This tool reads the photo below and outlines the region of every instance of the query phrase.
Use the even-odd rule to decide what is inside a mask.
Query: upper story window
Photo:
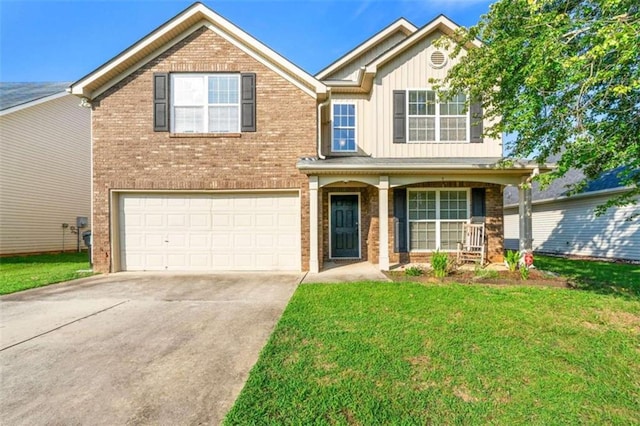
[[[240,74],[171,74],[171,131],[175,133],[240,133]]]
[[[458,94],[446,100],[438,100],[435,90],[408,90],[408,120],[407,125],[409,142],[469,141],[469,119],[468,114],[465,110],[466,94]]]
[[[332,132],[332,152],[356,152],[356,137],[355,133],[356,119],[356,108],[354,103],[337,103],[333,105],[332,112],[332,121],[333,125]]]

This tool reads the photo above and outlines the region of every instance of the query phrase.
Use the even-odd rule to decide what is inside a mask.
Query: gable
[[[326,87],[313,77],[304,71],[202,4],[196,3],[100,67],[71,85],[70,90],[72,94],[92,99],[101,94],[152,60],[156,58],[195,32],[204,27],[209,29],[306,92],[314,97],[323,98],[326,94]]]
[[[460,27],[444,15],[440,15],[435,19],[382,52],[363,65],[356,67],[346,64],[341,68],[350,73],[343,72],[334,74],[343,76],[343,79],[331,79],[327,77],[331,74],[326,72],[317,75],[324,83],[332,89],[333,93],[369,93],[373,86],[374,80],[379,81],[377,77],[379,70],[384,68],[388,70],[390,63],[392,68],[397,67],[399,63],[406,59],[408,55],[414,55],[426,46],[431,46],[436,39],[442,36],[454,37],[456,32]],[[478,41],[470,44],[466,48],[478,47],[482,44]]]
[[[417,28],[404,18],[400,18],[353,49],[319,72],[316,77],[322,80],[354,80],[358,70],[372,60],[399,43],[415,32]]]

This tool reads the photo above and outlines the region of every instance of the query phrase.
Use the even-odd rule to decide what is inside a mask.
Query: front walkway
[[[365,261],[351,262],[337,262],[329,261],[324,263],[322,272],[314,273],[309,272],[302,280],[301,284],[314,283],[331,283],[357,281],[391,281],[379,270],[378,266]]]

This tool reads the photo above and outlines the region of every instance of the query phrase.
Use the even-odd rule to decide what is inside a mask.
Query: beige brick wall
[[[302,269],[308,269],[309,238],[308,179],[296,169],[295,165],[299,157],[314,155],[316,142],[316,100],[210,30],[202,28],[136,71],[93,101],[93,186],[94,214],[93,218],[94,268],[99,272],[109,272],[112,258],[110,236],[110,217],[118,214],[118,205],[110,206],[110,192],[124,189],[149,190],[229,190],[299,189],[301,193]],[[172,137],[168,132],[153,132],[152,109],[153,72],[256,72],[257,132],[231,137]]]

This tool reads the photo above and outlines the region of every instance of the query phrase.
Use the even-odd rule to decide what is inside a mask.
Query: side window
[[[356,141],[356,108],[354,103],[335,103],[332,108],[332,152],[357,152]]]

